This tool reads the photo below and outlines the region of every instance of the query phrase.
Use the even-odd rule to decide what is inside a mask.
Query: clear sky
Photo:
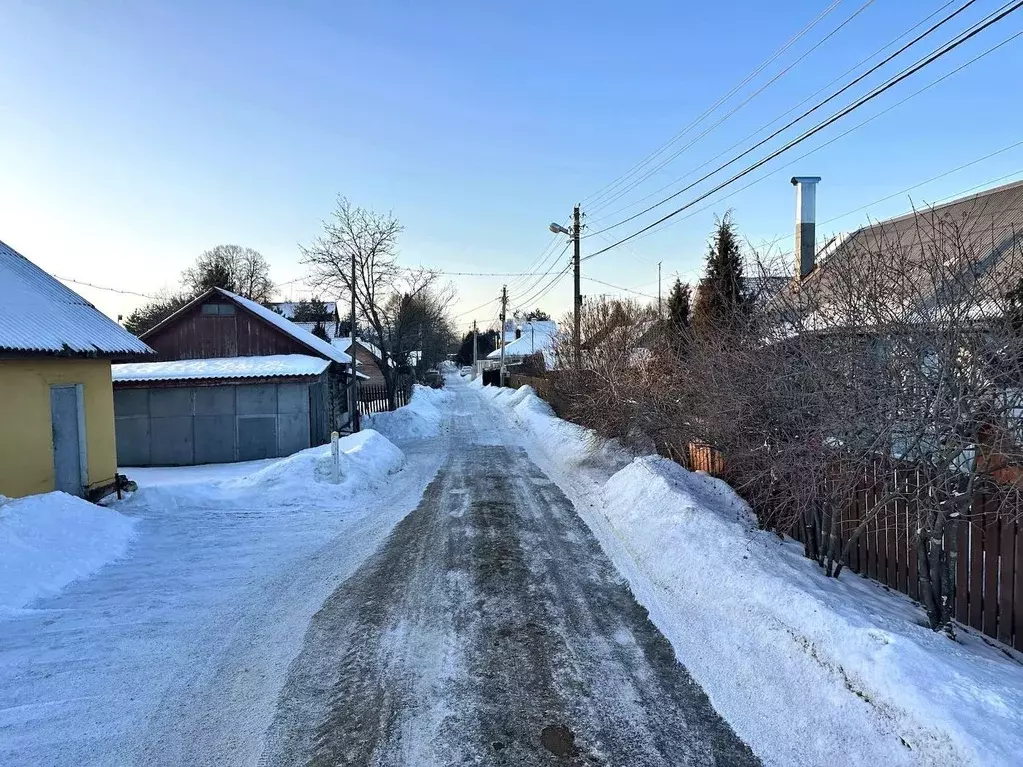
[[[181,271],[202,250],[224,242],[253,247],[266,254],[278,284],[302,277],[298,246],[314,238],[339,193],[366,207],[392,211],[404,222],[403,261],[452,271],[517,272],[529,267],[551,241],[547,227],[679,132],[831,5],[833,0],[670,2],[267,2],[0,0],[0,238],[56,275],[145,294],[175,286]],[[791,174],[820,175],[818,217],[827,231],[853,228],[867,219],[903,213],[911,203],[904,194],[831,222],[837,216],[1022,140],[1019,74],[1023,69],[1023,36],[801,161],[782,167],[1023,29],[1022,10],[748,179],[762,181],[725,199],[722,191],[657,233],[584,263],[585,276],[656,294],[656,261],[664,260],[665,284],[676,272],[691,280],[700,267],[715,215],[732,208],[740,230],[754,244],[790,249],[794,206]],[[677,179],[768,123],[945,5],[945,0],[875,0],[805,59],[796,60],[864,5],[863,0],[845,0],[675,147],[681,147],[788,66],[789,71],[651,178],[608,206],[584,205],[592,231],[619,219],[608,215]],[[1023,176],[1023,145],[913,190],[914,203],[930,202],[1007,175],[999,184]],[[457,276],[459,326],[493,320],[497,304],[466,314],[511,283],[512,308],[529,298],[531,280]],[[979,0],[954,23],[898,59],[903,67],[1003,3]],[[73,286],[110,315],[129,311],[144,298]],[[571,305],[571,280],[565,277],[538,303],[558,315]],[[657,217],[652,213],[611,232],[626,234]],[[583,240],[584,255],[608,243],[600,235]],[[284,298],[308,294],[300,282],[283,287]],[[618,291],[586,281],[584,294]],[[709,184],[678,197],[685,203]]]

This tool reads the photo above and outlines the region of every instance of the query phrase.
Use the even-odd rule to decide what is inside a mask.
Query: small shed
[[[342,431],[348,423],[348,383],[351,361],[350,356],[267,307],[218,287],[204,293],[141,336],[157,353],[157,362],[114,366],[114,402],[117,425],[118,462],[123,466],[203,464],[283,456],[309,446],[326,443],[332,430]]]
[[[284,456],[328,440],[330,429],[325,417],[330,360],[297,354],[119,364],[113,366],[118,460],[122,466],[187,465],[241,461]]]

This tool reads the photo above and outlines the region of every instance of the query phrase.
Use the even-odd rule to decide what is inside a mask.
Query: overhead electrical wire
[[[819,95],[904,38],[955,2],[955,0],[949,0],[905,31],[855,64],[784,112],[738,141],[684,174],[638,199],[613,211],[594,218],[594,209],[588,210],[590,223],[594,224],[600,221],[616,217],[627,210],[659,194],[686,179],[718,159],[728,154],[815,98]],[[603,204],[597,208],[604,208]]]
[[[583,200],[584,204],[596,205],[602,197],[608,194],[621,183],[639,171],[672,146],[705,119],[730,98],[788,50],[793,45],[808,33],[840,4],[842,0],[835,0],[829,6],[752,72],[671,139],[620,176]]]
[[[755,98],[804,60],[874,3],[876,0],[866,0],[854,12],[820,40],[729,111],[697,136],[623,188],[594,207],[590,206],[588,211],[591,215],[618,200],[630,191],[673,161],[720,126]]]
[[[656,296],[632,289],[624,287],[594,278],[586,276],[582,276],[582,279],[593,282],[622,291],[634,294],[648,298],[655,299]]]
[[[58,280],[92,288],[95,289],[119,294],[128,295],[144,298],[151,300],[160,300],[157,296],[150,295],[128,290],[113,288],[73,279],[56,275],[50,275]]]
[[[968,0],[965,4],[933,25],[924,32],[851,81],[792,120],[695,181],[641,211],[610,225],[590,233],[589,236],[616,228],[648,213],[712,177],[729,166],[763,146],[810,115],[817,111],[919,42],[974,4],[978,0]],[[854,102],[852,106],[841,111],[828,122],[820,124],[811,130],[816,132],[863,103],[865,103],[928,64],[928,59],[923,65],[919,59],[914,65],[895,76],[881,86],[877,86],[864,97]],[[1004,16],[997,16],[971,34],[957,42],[941,54],[946,53]],[[798,138],[797,142],[809,137],[811,133]]]
[[[673,223],[681,222],[718,205],[722,202],[762,182],[834,143],[878,118],[904,104],[910,100],[959,72],[1023,34],[1023,31],[1020,31],[952,70],[942,75],[916,91],[819,145],[789,162],[718,198],[711,203],[675,220]],[[991,156],[1013,148],[1015,144],[994,152]],[[605,234],[601,234],[601,238],[609,242],[614,242]],[[641,239],[654,233],[650,232],[636,239]],[[974,162],[983,161],[983,157]]]
[[[833,115],[735,175],[677,209],[609,246],[587,256],[586,260],[599,255],[650,230],[762,166],[766,163],[828,127],[856,109],[864,105],[922,69],[941,58],[989,27],[1023,7],[1023,0],[1005,4],[1000,12],[996,12],[931,53]],[[751,151],[753,147],[701,179],[705,180],[720,170]],[[679,195],[683,189],[651,207],[648,211]],[[700,181],[686,188],[691,188]]]

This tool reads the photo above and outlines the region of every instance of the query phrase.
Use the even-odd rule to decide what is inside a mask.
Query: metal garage
[[[272,355],[266,356],[113,365],[117,455],[119,466],[167,466],[230,462],[285,456],[329,439],[326,411],[329,360],[303,355]]]

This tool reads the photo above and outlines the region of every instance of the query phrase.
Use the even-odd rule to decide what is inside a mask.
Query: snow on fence
[[[981,491],[975,494],[969,516],[946,530],[943,546],[954,558],[955,603],[953,616],[958,621],[1019,650],[1023,650],[1023,526],[1020,522],[1023,511],[1015,494],[1009,493],[1011,507],[1007,505],[1005,494]],[[839,551],[890,485],[906,488],[905,498],[891,500],[871,519],[850,552],[847,567],[915,599],[919,598],[918,584],[917,517],[921,512],[913,498],[915,488],[920,485],[918,471],[910,467],[893,467],[888,463],[880,463],[866,472],[850,503],[843,509],[839,531]],[[807,546],[805,529],[796,528],[792,536]]]

